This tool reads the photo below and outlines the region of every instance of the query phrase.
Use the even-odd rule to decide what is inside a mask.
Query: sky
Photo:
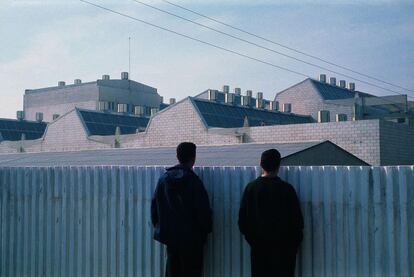
[[[230,85],[231,90],[240,86],[243,92],[247,89],[264,92],[264,98],[273,99],[276,93],[306,78],[302,76],[220,50],[91,6],[76,0],[0,0],[0,118],[15,118],[16,110],[22,110],[24,90],[54,86],[61,80],[69,84],[78,78],[85,82],[99,79],[104,74],[109,74],[113,78],[120,78],[121,71],[129,71],[128,38],[131,37],[131,79],[155,87],[165,99],[173,97],[179,100],[187,96],[193,96],[209,88],[221,89],[223,85]],[[369,1],[347,0],[283,0],[279,1],[261,0],[252,1],[242,0],[169,0],[176,3],[282,44],[386,81],[414,90],[414,0],[375,0]],[[187,35],[315,78],[321,73],[349,81],[351,79],[319,69],[225,36],[162,13],[130,0],[87,0],[106,7]],[[315,61],[283,48],[257,39],[179,9],[161,1],[139,0],[157,7],[272,49],[311,62]],[[356,89],[380,95],[391,95],[391,92],[356,81]],[[324,66],[414,97],[414,93],[382,84],[348,72],[319,63]]]

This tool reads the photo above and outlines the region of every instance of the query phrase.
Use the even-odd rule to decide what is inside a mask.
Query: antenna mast
[[[128,40],[129,55],[128,60],[129,58],[128,70],[130,77],[131,75],[131,37],[128,38],[129,42]]]

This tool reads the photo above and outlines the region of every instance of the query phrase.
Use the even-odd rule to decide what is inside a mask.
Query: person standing
[[[248,184],[244,191],[240,208],[238,224],[241,232],[244,236],[251,248],[251,276],[255,277],[294,276],[296,259],[296,254],[303,237],[303,230],[304,224],[299,202],[295,189],[289,183],[285,182],[278,177],[278,173],[281,160],[281,155],[275,148],[262,152],[260,166],[261,164],[263,174],[255,180]]]
[[[154,233],[154,239],[167,246],[167,256],[166,277],[196,277],[202,275],[203,261],[203,251],[207,236],[212,230],[212,214],[207,193],[202,182],[192,169],[195,163],[196,157],[196,145],[189,142],[184,142],[179,144],[176,150],[179,164],[166,170],[159,180],[151,204],[151,217],[152,223],[155,228]]]

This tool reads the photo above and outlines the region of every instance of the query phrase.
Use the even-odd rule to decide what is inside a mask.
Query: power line
[[[229,24],[201,13],[190,9],[175,3],[171,2],[167,0],[161,0],[166,3],[184,10],[215,22],[230,28],[241,32],[260,39],[273,44],[308,57],[312,58],[333,66],[346,70],[373,80],[381,82],[385,84],[400,88],[409,91],[414,92],[414,90],[403,87],[402,86],[385,81],[376,77],[371,76],[341,65],[334,63],[322,58],[315,56],[294,48],[288,46],[275,41],[242,29]],[[341,74],[343,76],[347,76],[342,74]]]
[[[291,69],[276,65],[272,63],[256,58],[250,56],[221,46],[208,42],[178,32],[149,22],[117,11],[85,0],[79,0],[79,1],[90,5],[110,12],[133,20],[153,27],[159,29],[169,32],[188,39],[210,46],[220,50],[234,54],[251,60],[283,70],[299,75],[304,77],[313,78],[305,74]],[[388,100],[386,100],[390,103],[399,105],[400,103],[395,102]]]
[[[216,32],[237,40],[244,42],[249,44],[283,56],[311,66],[315,67],[346,77],[362,83],[391,92],[396,94],[403,95],[404,94],[375,84],[371,82],[366,81],[335,71],[329,69],[303,60],[283,53],[256,43],[233,35],[214,28],[208,26],[186,18],[181,16],[162,9],[156,7],[138,0],[131,0],[137,3],[164,13],[191,23]]]
[[[156,28],[172,33],[203,44],[234,54],[239,56],[265,64],[276,68],[290,72],[304,77],[311,78],[311,77],[303,73],[283,67],[260,59],[256,58],[250,56],[221,46],[208,42],[189,36],[167,28],[149,22],[135,17],[131,16],[97,4],[84,0],[79,0],[79,1],[96,7],[127,18],[131,19]]]

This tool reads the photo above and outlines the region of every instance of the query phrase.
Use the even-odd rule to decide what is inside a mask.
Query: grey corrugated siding
[[[37,168],[0,168],[1,233],[0,276],[164,276],[165,251],[160,245],[152,240],[152,230],[150,222],[150,201],[156,182],[164,168],[158,167],[41,167]],[[297,276],[412,276],[414,272],[414,167],[287,167],[282,170],[281,176],[294,184],[300,198],[305,219],[304,241],[297,262]],[[238,231],[237,220],[241,194],[245,185],[259,174],[259,169],[251,167],[208,167],[197,169],[208,190],[214,212],[214,230],[206,247],[205,276],[249,276],[250,268],[248,247]]]

